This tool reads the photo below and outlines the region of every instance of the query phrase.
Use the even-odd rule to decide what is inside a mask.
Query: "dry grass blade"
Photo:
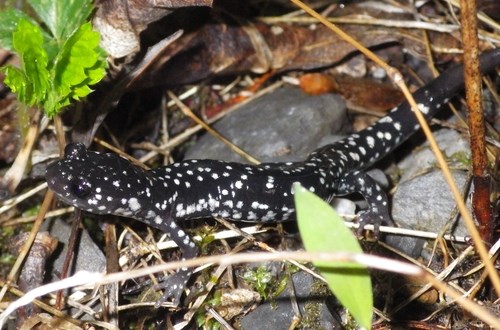
[[[170,91],[168,91],[169,97],[174,100],[174,101],[184,114],[190,118],[203,128],[209,133],[220,140],[229,147],[236,153],[249,161],[254,164],[259,164],[260,162],[237,146],[230,141],[219,133],[213,129],[207,124],[193,113],[191,109],[190,109],[185,105]]]

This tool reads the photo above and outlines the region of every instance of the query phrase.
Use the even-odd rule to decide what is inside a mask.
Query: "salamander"
[[[342,140],[322,147],[312,152],[303,162],[267,163],[256,165],[210,160],[186,160],[163,167],[145,171],[116,154],[89,151],[83,144],[68,144],[63,158],[49,165],[46,171],[46,178],[49,188],[64,202],[93,214],[110,214],[133,218],[167,233],[178,245],[185,259],[198,256],[198,249],[190,236],[180,225],[183,220],[207,217],[220,217],[236,221],[269,222],[293,220],[295,216],[292,185],[297,182],[327,201],[336,196],[359,192],[368,202],[368,209],[359,214],[360,228],[369,223],[376,226],[391,222],[388,198],[381,188],[363,170],[391,152],[420,128],[408,103],[404,102],[392,110],[373,125]],[[459,65],[450,69],[413,94],[420,110],[428,120],[463,87],[463,67]],[[182,268],[159,284],[165,291],[157,306],[170,299],[177,306],[191,273],[192,269]],[[500,48],[482,54],[480,60],[482,72],[488,72],[500,65]]]

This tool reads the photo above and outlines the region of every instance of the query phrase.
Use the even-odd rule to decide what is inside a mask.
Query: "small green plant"
[[[306,250],[310,252],[335,252],[362,253],[362,249],[355,237],[332,208],[317,196],[297,184],[294,187],[294,193],[298,225],[301,236]],[[367,329],[371,329],[371,324],[373,304],[373,297],[370,277],[366,267],[350,262],[336,262],[318,261],[312,263],[318,268],[325,279],[330,289],[343,306],[347,308],[358,324]]]
[[[265,301],[269,296],[269,289],[272,284],[273,278],[272,274],[267,270],[265,266],[262,265],[257,268],[252,270],[247,270],[242,276],[243,279],[254,288],[254,289]]]
[[[471,161],[470,154],[466,152],[462,151],[454,153],[449,157],[449,161],[457,163],[465,168],[469,168],[471,165]]]
[[[217,230],[216,226],[212,226],[206,225],[205,226],[201,226],[199,227],[195,230],[195,234],[201,238],[201,240],[197,242],[197,245],[203,255],[212,253],[214,253],[209,250],[212,248],[211,244],[215,241],[215,237],[214,234],[215,234]]]
[[[208,316],[207,311],[203,308],[201,308],[196,312],[195,319],[196,324],[199,329],[217,330],[221,329],[220,323],[216,320]],[[205,302],[204,306],[217,307],[221,302],[221,296],[222,290],[216,290],[211,298],[210,298]]]
[[[105,76],[106,62],[105,52],[99,47],[99,34],[93,30],[88,19],[93,9],[91,0],[28,0],[29,4],[37,15],[42,25],[22,12],[14,9],[10,9],[0,12],[0,46],[18,54],[21,63],[20,67],[6,66],[1,69],[6,73],[5,83],[11,90],[17,94],[19,101],[29,106],[35,105],[41,108],[50,119],[74,100],[78,100],[86,96],[92,91],[89,86],[97,83]]]

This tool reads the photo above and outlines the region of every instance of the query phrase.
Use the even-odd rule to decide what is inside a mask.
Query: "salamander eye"
[[[71,190],[76,196],[80,198],[84,198],[88,196],[91,192],[91,186],[89,182],[85,180],[79,179],[75,180],[71,183]]]

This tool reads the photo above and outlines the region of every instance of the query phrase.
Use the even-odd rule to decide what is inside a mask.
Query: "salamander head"
[[[64,202],[86,211],[98,214],[112,214],[133,217],[149,207],[143,203],[149,203],[152,183],[146,173],[123,158],[115,154],[104,154],[90,151],[82,144],[69,144],[65,149],[64,158],[49,165],[46,171],[46,180],[50,189]]]

